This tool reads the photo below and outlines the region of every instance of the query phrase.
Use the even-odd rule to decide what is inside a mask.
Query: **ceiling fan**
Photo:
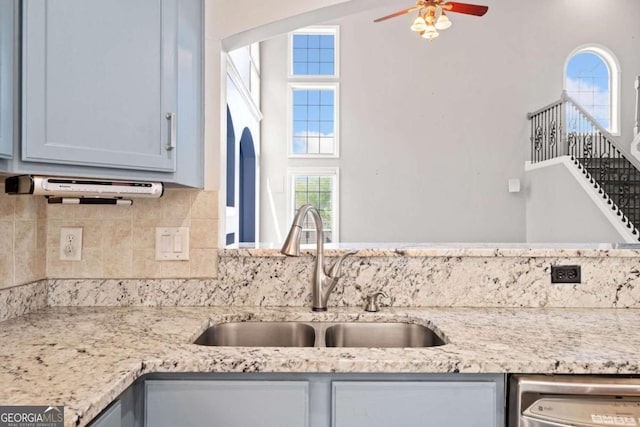
[[[418,0],[415,6],[394,13],[374,20],[374,22],[379,22],[413,12],[418,10],[418,15],[412,23],[411,30],[417,32],[424,38],[431,40],[439,35],[438,30],[444,30],[448,28],[452,25],[445,12],[450,12],[478,16],[482,16],[488,12],[488,6],[479,5],[455,2],[444,2],[444,0]]]

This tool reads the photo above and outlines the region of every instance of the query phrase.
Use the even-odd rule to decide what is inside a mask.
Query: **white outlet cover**
[[[521,186],[520,179],[509,179],[508,182],[508,188],[510,193],[515,193],[520,192],[521,188]]]
[[[156,260],[189,260],[189,227],[156,227]]]
[[[60,232],[60,260],[67,261],[80,261],[82,258],[82,233],[83,229],[80,227],[61,227]]]

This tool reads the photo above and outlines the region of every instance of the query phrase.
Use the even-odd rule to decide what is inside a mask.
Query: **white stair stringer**
[[[555,176],[546,189],[536,188],[530,188],[530,193],[540,194],[545,191],[550,192],[554,184],[559,184],[557,180],[558,167],[563,167],[573,178],[591,202],[592,207],[596,208],[611,228],[619,236],[615,242],[639,243],[640,231],[628,219],[584,167],[576,160],[569,156],[561,156],[536,163],[526,162],[524,167],[527,174],[539,173],[545,171],[555,169]],[[548,218],[542,219],[530,218],[531,213],[537,210],[527,208],[527,223],[536,221],[549,227],[554,227],[550,222],[545,222]],[[580,233],[579,229],[573,231],[568,231],[570,238],[558,238],[558,242],[566,241],[579,242]],[[584,230],[585,236],[593,230],[586,230],[586,225],[577,225],[575,228]],[[546,215],[559,217],[560,213],[554,213],[553,207],[550,207],[551,212],[543,212]],[[585,237],[584,242],[592,241],[607,242]],[[530,241],[529,224],[526,239]],[[551,201],[559,199],[552,196]],[[534,237],[532,241],[541,241]],[[576,214],[576,222],[580,219]],[[556,228],[561,229],[560,224]],[[538,208],[537,213],[542,211]]]

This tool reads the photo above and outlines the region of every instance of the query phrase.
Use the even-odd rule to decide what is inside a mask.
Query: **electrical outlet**
[[[82,258],[82,227],[61,227],[60,236],[60,260],[67,261],[80,261]]]
[[[551,283],[581,283],[581,269],[580,265],[572,265],[568,266],[551,266]]]

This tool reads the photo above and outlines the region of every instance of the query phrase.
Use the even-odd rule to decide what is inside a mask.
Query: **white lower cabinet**
[[[137,419],[145,421],[133,427],[207,427],[403,427],[505,427],[505,380],[502,374],[278,374],[255,373],[251,374],[161,374],[144,379],[144,414]]]
[[[309,389],[307,381],[225,381],[193,380],[163,381],[146,381],[145,394],[146,398],[145,421],[147,427],[198,427],[202,426],[229,427],[247,427],[251,426],[274,427],[309,427]]]
[[[459,427],[496,427],[497,423],[497,393],[496,382],[473,382],[417,381],[333,381],[332,386],[332,427],[411,427],[415,426],[428,427],[454,426]]]

